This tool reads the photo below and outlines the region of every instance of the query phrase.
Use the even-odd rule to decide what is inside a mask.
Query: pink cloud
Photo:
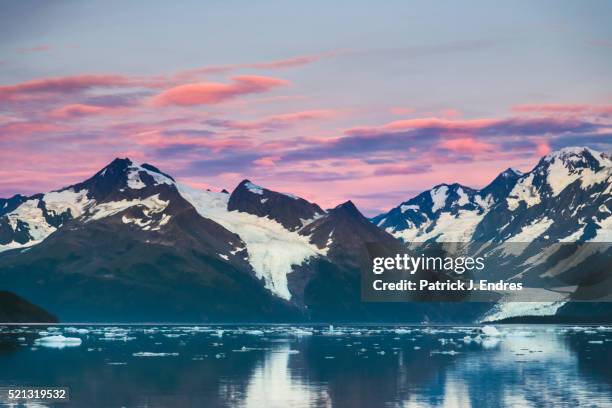
[[[63,119],[106,114],[115,114],[125,112],[125,110],[113,107],[100,106],[83,104],[70,104],[50,111],[48,115],[53,118],[59,119]]]
[[[86,90],[97,87],[115,87],[124,86],[132,84],[132,79],[121,75],[79,75],[77,76],[72,76],[38,79],[24,82],[14,85],[10,85],[0,86],[0,101],[20,100],[26,98],[32,93],[68,93]]]
[[[386,132],[393,132],[413,129],[432,128],[439,128],[449,130],[460,130],[467,131],[491,126],[501,122],[499,119],[483,119],[461,120],[451,120],[432,117],[427,118],[423,118],[400,120],[391,122],[382,126],[366,127],[356,127],[345,130],[348,135],[361,135],[376,134]]]
[[[293,126],[301,122],[325,119],[329,119],[337,116],[338,112],[330,109],[321,109],[317,110],[313,110],[301,111],[275,115],[271,115],[255,121],[213,121],[210,123],[214,126],[237,130],[261,130],[266,131],[282,129]]]
[[[11,136],[15,137],[37,133],[51,133],[66,130],[65,126],[50,123],[38,122],[27,122],[13,122],[0,126],[0,135],[6,138]]]
[[[277,157],[262,157],[262,158],[255,160],[253,163],[258,166],[263,167],[272,167],[276,165],[276,161],[280,159]]]
[[[552,150],[548,142],[544,141],[541,141],[537,143],[536,148],[536,152],[538,156],[543,156],[549,154]]]
[[[232,138],[216,139],[209,136],[194,137],[190,137],[187,133],[183,134],[180,133],[168,135],[162,131],[154,130],[149,130],[127,135],[128,138],[139,145],[158,149],[172,147],[182,146],[205,147],[216,153],[229,149],[247,149],[253,147],[252,142],[245,138]]]
[[[262,93],[266,92],[278,87],[290,85],[288,81],[271,77],[255,76],[239,76],[232,78],[233,83],[228,84],[224,83],[206,82],[196,83],[181,85],[166,90],[154,97],[152,101],[155,106],[163,106],[174,105],[185,106],[217,104],[229,99],[244,95]]]
[[[472,138],[460,138],[454,139],[446,140],[440,143],[439,147],[455,152],[462,153],[474,153],[489,152],[494,150],[494,146],[491,144],[479,141]]]

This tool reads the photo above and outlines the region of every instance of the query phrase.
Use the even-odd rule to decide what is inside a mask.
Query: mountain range
[[[117,158],[86,181],[53,191],[29,196],[17,195],[0,201],[0,289],[12,291],[38,304],[65,321],[241,321],[462,321],[511,319],[524,316],[586,315],[589,307],[560,302],[489,304],[365,303],[360,301],[361,265],[366,244],[373,242],[392,254],[415,242],[477,242],[499,247],[508,243],[567,242],[612,242],[612,161],[608,155],[588,148],[566,148],[543,157],[529,173],[507,169],[480,191],[458,184],[441,184],[408,200],[389,211],[368,220],[350,200],[328,210],[295,195],[273,191],[245,179],[230,193],[197,189],[181,183],[152,165]],[[611,316],[606,305],[599,307],[603,316]]]

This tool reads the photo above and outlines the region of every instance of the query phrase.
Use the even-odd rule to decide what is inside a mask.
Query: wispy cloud
[[[180,85],[166,90],[155,96],[152,100],[153,106],[162,106],[177,105],[182,106],[205,105],[211,105],[220,103],[229,99],[244,95],[264,93],[278,87],[290,85],[288,81],[276,78],[259,76],[238,76],[232,78],[232,83],[203,82]]]

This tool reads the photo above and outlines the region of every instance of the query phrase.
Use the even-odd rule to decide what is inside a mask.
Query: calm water
[[[377,327],[339,326],[331,330],[327,327],[253,326],[110,326],[8,327],[0,327],[0,388],[18,385],[70,387],[71,401],[57,406],[108,407],[307,407],[421,407],[612,406],[612,327],[526,326],[497,326],[501,335],[479,336],[477,327]],[[40,338],[56,335],[82,339],[81,345],[49,341],[41,344]]]

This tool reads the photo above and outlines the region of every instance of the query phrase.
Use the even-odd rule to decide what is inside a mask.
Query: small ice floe
[[[323,358],[328,359],[335,359],[335,357],[333,356],[326,356]]]
[[[109,365],[120,366],[127,365],[127,363],[125,362],[108,362],[105,364]]]
[[[309,336],[313,335],[313,332],[310,330],[299,328],[294,328],[291,333],[296,336],[300,337],[305,336]]]
[[[218,359],[222,359],[226,357],[224,353],[219,353],[215,355],[215,358]]]
[[[68,327],[64,329],[64,332],[69,333],[74,333],[83,335],[85,334],[89,334],[89,329],[70,327]]]
[[[62,335],[56,335],[54,336],[48,336],[40,338],[35,340],[35,344],[44,347],[61,349],[65,347],[76,347],[82,345],[82,340],[79,338],[69,337],[65,337]]]
[[[178,353],[155,352],[136,352],[138,353],[133,353],[132,356],[137,357],[158,357],[173,356],[177,356],[180,354]]]
[[[591,340],[587,342],[590,344],[603,344],[603,340]]]
[[[485,336],[490,337],[500,337],[501,333],[497,328],[493,326],[485,325],[480,329],[482,334]]]
[[[411,330],[403,328],[398,328],[394,330],[395,334],[399,334],[399,335],[403,334],[407,334],[411,333]]]
[[[414,346],[413,349],[415,350],[419,350],[422,348],[418,346]]]
[[[216,330],[216,332],[211,335],[218,337],[219,337],[219,338],[223,336],[224,332],[224,330]]]
[[[445,355],[449,355],[453,356],[459,354],[461,354],[460,353],[454,350],[442,351],[436,350],[434,350],[430,352],[430,355],[436,354]]]
[[[264,332],[261,330],[249,330],[245,331],[245,334],[253,335],[258,336],[264,335]]]

